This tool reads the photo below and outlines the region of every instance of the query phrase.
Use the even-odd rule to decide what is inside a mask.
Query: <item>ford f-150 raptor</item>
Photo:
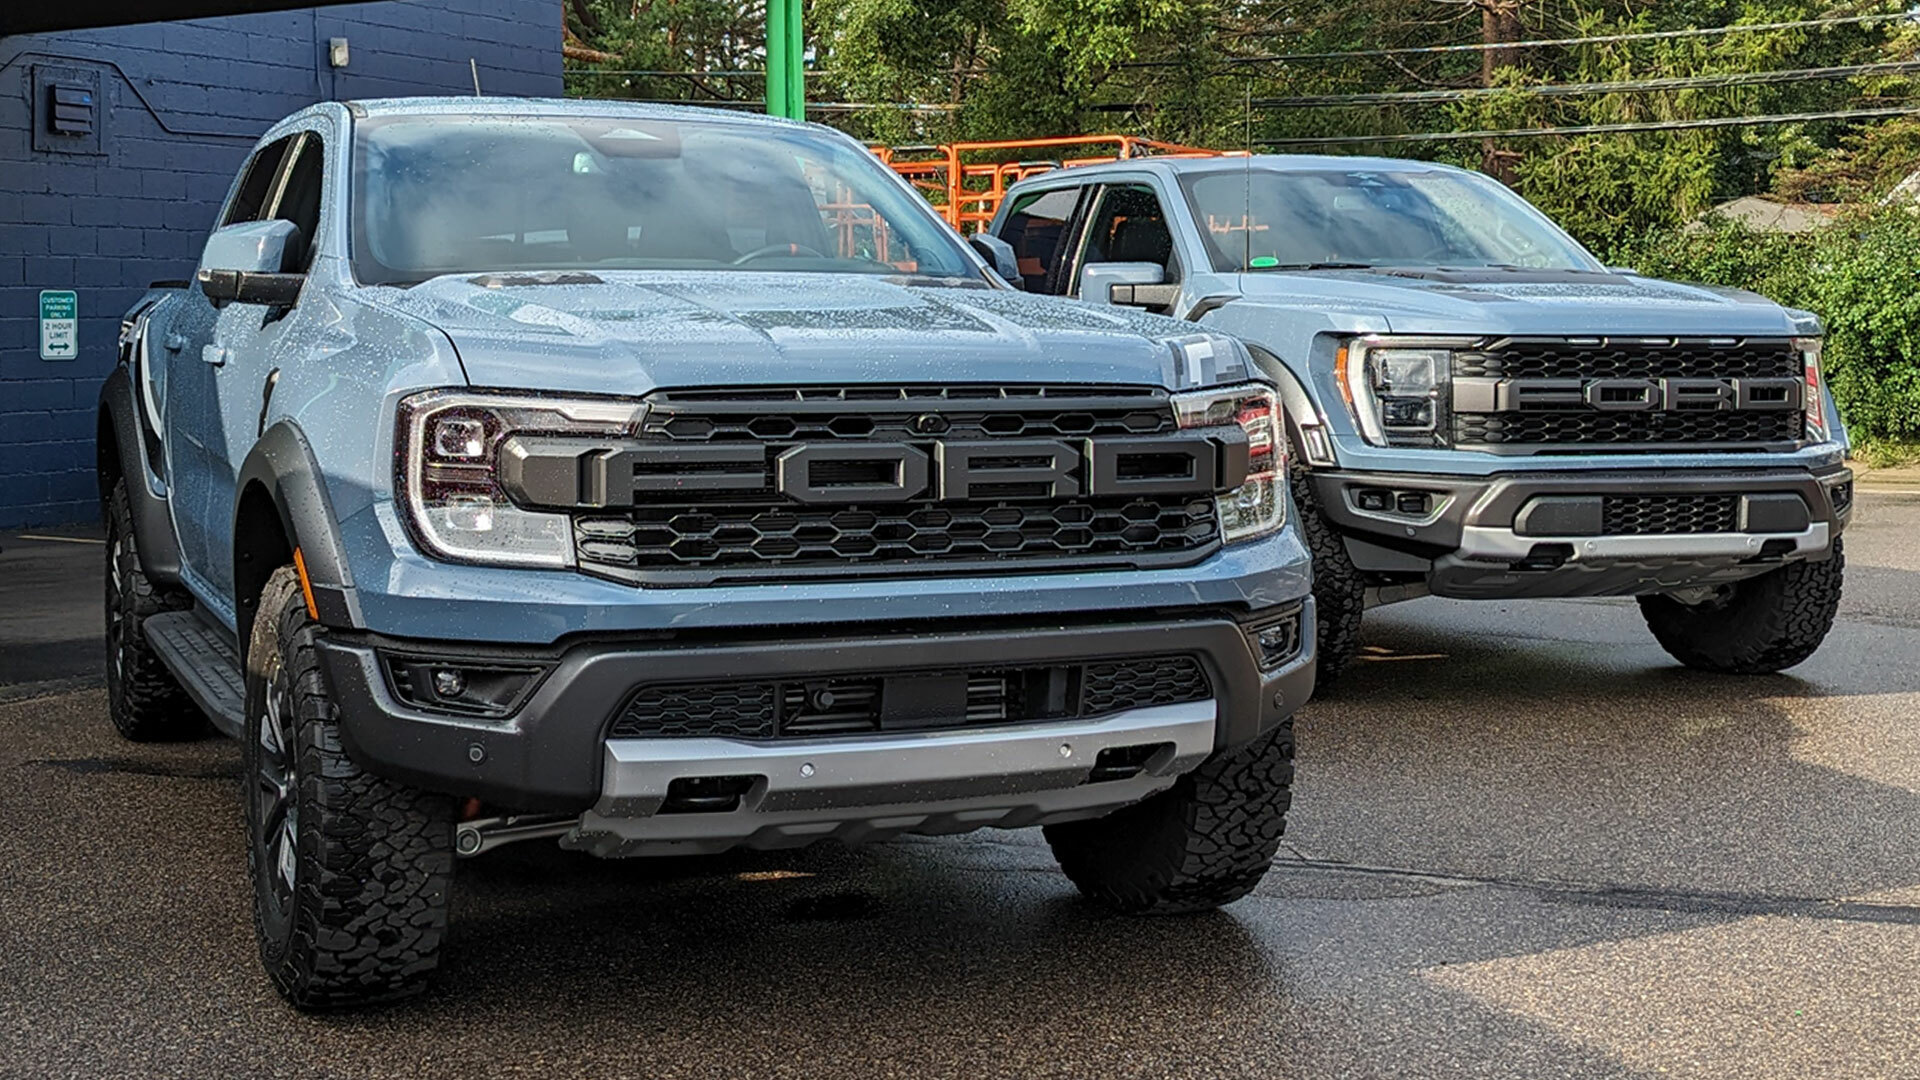
[[[132,740],[188,737],[211,725],[243,742],[245,821],[260,954],[277,990],[303,1008],[360,1003],[418,990],[440,955],[455,858],[534,836],[603,856],[668,854],[1041,824],[1064,871],[1085,894],[1128,912],[1199,911],[1245,895],[1269,868],[1290,799],[1293,712],[1311,694],[1314,669],[1308,550],[1289,520],[1282,407],[1240,343],[1185,322],[1025,295],[1004,246],[965,243],[859,143],[824,128],[706,111],[487,98],[321,103],[269,129],[235,181],[191,283],[150,293],[124,320],[122,359],[101,394],[98,463],[109,544],[106,612],[111,720]]]
[[[1749,293],[1659,281],[1605,266],[1504,185],[1470,171],[1407,160],[1300,156],[1132,160],[1042,173],[1010,188],[990,230],[1014,250],[1027,290],[1166,312],[1239,337],[1282,391],[1292,455],[1293,492],[1314,557],[1321,684],[1355,656],[1365,606],[1429,593],[1456,598],[1635,596],[1657,641],[1683,664],[1719,672],[1768,673],[1805,661],[1828,633],[1839,601],[1852,486],[1842,425],[1819,375],[1820,323]]]

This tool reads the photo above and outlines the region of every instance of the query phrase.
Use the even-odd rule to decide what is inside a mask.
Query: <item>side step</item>
[[[233,738],[243,737],[245,688],[235,645],[225,631],[209,625],[191,610],[153,614],[142,623],[146,639],[194,701],[219,731]]]

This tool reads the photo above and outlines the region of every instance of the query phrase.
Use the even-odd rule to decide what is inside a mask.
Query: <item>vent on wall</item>
[[[104,135],[107,125],[103,107],[101,69],[76,65],[36,65],[33,71],[33,150],[41,152],[96,155],[106,153]]]
[[[52,134],[64,136],[83,137],[92,135],[95,125],[95,94],[91,87],[78,85],[56,83],[48,87],[50,97],[47,127]]]

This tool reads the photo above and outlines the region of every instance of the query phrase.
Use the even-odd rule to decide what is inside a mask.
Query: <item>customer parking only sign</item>
[[[40,333],[40,357],[44,360],[74,360],[77,356],[77,297],[75,291],[61,290],[44,290],[39,293]]]

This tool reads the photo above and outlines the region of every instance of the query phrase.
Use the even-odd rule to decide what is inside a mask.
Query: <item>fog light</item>
[[[1247,631],[1260,667],[1263,671],[1277,668],[1295,659],[1302,650],[1301,608],[1295,607],[1278,616],[1269,618],[1251,626]]]
[[[424,711],[482,718],[503,718],[514,714],[531,693],[546,670],[544,666],[455,661],[383,654],[382,659],[394,697],[404,704]]]

